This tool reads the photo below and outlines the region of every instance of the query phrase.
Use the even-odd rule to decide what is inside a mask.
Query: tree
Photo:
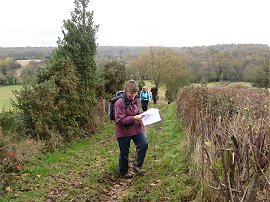
[[[16,84],[17,82],[17,76],[15,71],[21,67],[22,66],[18,63],[17,62],[15,58],[12,58],[8,57],[6,58],[0,59],[0,74],[1,76],[0,83],[5,84],[10,84],[8,85]]]
[[[125,71],[125,66],[123,63],[116,61],[110,61],[106,63],[104,67],[104,72],[105,86],[104,84],[106,94],[110,96],[115,95],[116,92],[123,89],[123,85],[124,83],[127,79]]]
[[[269,54],[265,56],[264,63],[262,67],[257,73],[257,74],[253,80],[254,84],[254,86],[266,88],[269,88],[270,86],[270,54]]]
[[[165,74],[164,79],[163,83],[164,83],[167,90],[166,89],[166,94],[167,100],[171,102],[175,100],[177,94],[180,88],[190,83],[191,77],[190,71],[187,66],[184,58],[180,55],[172,52],[170,56],[167,64],[169,68],[167,73],[166,71]]]
[[[156,47],[150,47],[143,53],[137,58],[132,63],[136,69],[144,75],[148,75],[150,79],[154,82],[157,87],[159,87],[164,80],[165,76],[165,72],[167,72],[169,66],[166,64],[169,59],[168,54],[170,54],[172,50],[168,48]]]
[[[70,58],[75,65],[75,69],[77,73],[78,79],[78,88],[80,99],[81,112],[80,121],[80,126],[92,130],[95,128],[96,106],[96,97],[95,93],[96,85],[96,65],[94,60],[97,46],[96,41],[96,33],[99,27],[93,23],[93,12],[87,11],[89,0],[75,0],[75,9],[71,14],[72,18],[65,21],[63,27],[62,32],[64,36],[62,40],[60,38],[58,41],[58,48],[55,53],[58,55],[62,55],[63,57]]]
[[[131,63],[137,70],[144,74],[148,76],[157,87],[164,85],[166,86],[167,90],[168,99],[174,99],[175,96],[180,87],[187,84],[190,78],[189,75],[189,71],[187,67],[183,56],[175,52],[171,48],[157,47],[150,47],[141,55]]]
[[[73,63],[69,59],[59,58],[54,58],[46,67],[39,70],[35,80],[30,84],[32,85],[25,84],[20,91],[15,91],[16,101],[12,103],[19,110],[18,119],[23,120],[24,126],[24,131],[20,131],[33,138],[50,139],[55,135],[64,137],[66,140],[71,138],[78,129],[78,118],[81,113],[79,105],[79,98],[77,90],[77,78]]]
[[[95,92],[96,82],[96,67],[94,59],[96,51],[95,35],[98,28],[92,24],[93,13],[86,11],[89,0],[75,0],[75,9],[72,13],[72,19],[64,21],[64,27],[62,31],[64,35],[63,39],[58,41],[58,45],[50,61],[42,68],[38,72],[36,77],[29,84],[25,84],[22,90],[15,95],[17,100],[14,104],[19,110],[19,116],[24,122],[26,134],[35,137],[41,137],[45,139],[50,139],[55,135],[63,137],[67,139],[71,138],[75,135],[92,133],[96,128],[96,96]]]

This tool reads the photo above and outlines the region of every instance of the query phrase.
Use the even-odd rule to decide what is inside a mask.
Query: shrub
[[[23,86],[22,90],[15,92],[16,100],[13,104],[19,111],[18,115],[23,121],[26,131],[26,135],[32,137],[50,140],[53,134],[61,134],[65,139],[69,139],[78,129],[80,114],[81,109],[79,105],[79,97],[77,93],[77,78],[75,72],[74,67],[70,61],[61,59],[53,61],[46,69],[41,69],[37,76],[36,81],[32,86],[28,85]]]
[[[123,85],[124,83],[127,79],[125,71],[125,66],[123,63],[116,61],[110,61],[106,63],[104,67],[104,74],[105,86],[104,84],[106,95],[107,93],[107,97],[110,98],[118,91],[123,90]]]

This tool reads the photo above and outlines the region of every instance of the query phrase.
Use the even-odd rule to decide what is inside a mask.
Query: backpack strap
[[[128,104],[129,106],[129,102],[127,96],[126,97],[125,93],[121,93],[120,95],[123,100],[127,106]]]

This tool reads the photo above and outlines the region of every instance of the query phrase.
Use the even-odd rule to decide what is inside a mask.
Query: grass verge
[[[118,157],[119,154],[117,145],[114,140],[113,129],[113,124],[111,123],[104,128],[102,132],[88,139],[77,142],[74,142],[61,150],[37,156],[34,161],[29,162],[25,165],[20,173],[15,174],[11,183],[6,189],[6,193],[0,196],[0,201],[69,201],[73,200],[80,201],[85,201],[86,198],[91,198],[98,197],[99,192],[109,186],[114,177],[114,173],[116,173]],[[104,184],[104,179],[108,180]]]
[[[189,178],[185,173],[187,170],[187,160],[186,162],[187,154],[185,148],[185,134],[182,128],[181,123],[177,117],[175,111],[175,107],[174,103],[169,105],[156,105],[159,109],[163,120],[161,124],[153,124],[149,129],[147,137],[149,142],[149,147],[145,163],[145,168],[147,172],[147,176],[136,176],[132,190],[125,199],[125,201],[179,201],[184,200],[189,197],[189,193],[192,189],[188,182]]]

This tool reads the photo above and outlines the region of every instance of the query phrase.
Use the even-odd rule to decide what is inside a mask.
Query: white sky
[[[258,43],[270,45],[270,0],[90,0],[89,9],[94,12],[94,22],[100,26],[97,36],[97,41],[100,46],[108,45],[115,46],[173,46],[178,47],[237,43]],[[0,0],[0,47],[43,46],[57,46],[56,42],[58,37],[62,38],[61,28],[63,24],[63,20],[70,18],[70,13],[74,8],[73,0]]]

